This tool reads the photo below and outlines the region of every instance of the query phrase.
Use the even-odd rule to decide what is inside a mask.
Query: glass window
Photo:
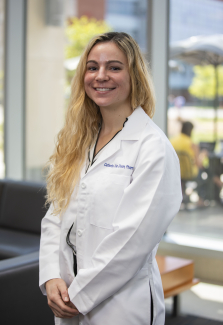
[[[5,4],[4,0],[0,0],[0,178],[4,178],[5,174],[4,153],[4,136],[3,138],[4,132],[4,29],[5,9]]]
[[[112,29],[116,31],[129,33],[138,43],[141,47],[142,51],[146,53],[147,49],[147,22],[146,24],[147,18],[147,0],[123,0],[119,1],[115,0],[106,0],[106,21],[111,25]]]
[[[178,155],[181,166],[181,176],[183,199],[180,211],[168,229],[169,233],[193,234],[195,235],[223,239],[223,224],[222,220],[223,206],[223,86],[223,54],[222,45],[223,25],[223,2],[212,0],[170,0],[170,43],[168,117],[168,135]],[[219,65],[214,66],[214,61],[210,61],[212,50],[212,42],[219,48]],[[183,47],[179,47],[183,40],[187,40],[187,59],[183,53]],[[188,49],[196,44],[199,57],[194,61],[194,51]],[[203,36],[203,45],[197,41]]]
[[[107,9],[109,13],[113,13],[113,14],[117,13],[125,15],[137,15],[137,1],[122,1],[112,0],[108,0],[107,5]]]

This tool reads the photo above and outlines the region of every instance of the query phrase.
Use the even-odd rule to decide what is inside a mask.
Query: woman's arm
[[[60,278],[59,257],[60,232],[61,228],[61,220],[59,217],[52,214],[53,210],[52,204],[42,220],[41,225],[41,238],[40,242],[39,265],[39,282],[40,288],[43,294],[46,295],[46,291],[45,284],[48,280],[55,278]]]
[[[48,304],[56,317],[65,318],[71,318],[80,313],[71,302],[70,302],[66,284],[60,277],[59,258],[60,231],[61,229],[61,219],[57,216],[52,215],[52,207],[51,205],[46,215],[43,219],[41,225],[41,235],[40,248],[39,263],[40,271],[39,282],[41,291],[46,295],[47,293]]]
[[[182,198],[181,190],[179,162],[175,152],[169,142],[163,136],[157,135],[148,135],[143,142],[137,160],[132,183],[125,189],[124,194],[115,214],[113,224],[114,232],[107,236],[97,248],[92,259],[93,267],[86,269],[80,269],[77,275],[68,289],[70,299],[82,314],[86,314],[103,301],[115,293],[133,277],[142,268],[153,249],[160,241],[169,224],[179,209]]]

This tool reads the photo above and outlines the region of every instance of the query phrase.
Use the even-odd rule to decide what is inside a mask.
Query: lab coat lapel
[[[90,166],[86,175],[85,172],[85,166],[82,170],[81,175],[81,179],[87,175],[102,162],[104,161],[113,155],[120,149],[122,140],[139,140],[141,134],[144,129],[145,125],[148,123],[149,117],[141,107],[139,105],[128,118],[128,120],[120,133],[109,143],[109,147],[103,152],[91,167]]]
[[[109,150],[105,150],[94,163],[93,165],[89,167],[87,174],[85,174],[85,167],[83,171],[82,169],[81,175],[81,179],[88,174],[99,164],[105,160],[109,157],[116,153],[120,148],[121,143],[121,139],[118,133],[117,138],[114,138],[110,144],[109,142]]]

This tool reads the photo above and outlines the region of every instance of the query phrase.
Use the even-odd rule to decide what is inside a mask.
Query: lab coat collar
[[[109,146],[109,150],[105,150],[99,157],[91,167],[90,166],[86,175],[85,172],[85,166],[83,169],[81,173],[81,179],[90,173],[98,164],[107,159],[114,154],[120,149],[121,144],[121,140],[139,140],[139,139],[144,128],[148,122],[149,118],[149,117],[142,108],[143,107],[138,106],[128,118],[128,120],[119,134],[110,142]]]
[[[128,121],[126,122],[124,127],[120,133],[120,139],[123,140],[139,140],[139,139],[144,128],[147,123],[148,123],[149,117],[145,112],[141,106],[138,106],[128,118]]]

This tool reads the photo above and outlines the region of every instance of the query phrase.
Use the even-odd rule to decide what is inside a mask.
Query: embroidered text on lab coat
[[[128,165],[115,164],[111,164],[105,163],[104,165],[105,167],[118,168],[130,169],[132,170],[135,168]]]

